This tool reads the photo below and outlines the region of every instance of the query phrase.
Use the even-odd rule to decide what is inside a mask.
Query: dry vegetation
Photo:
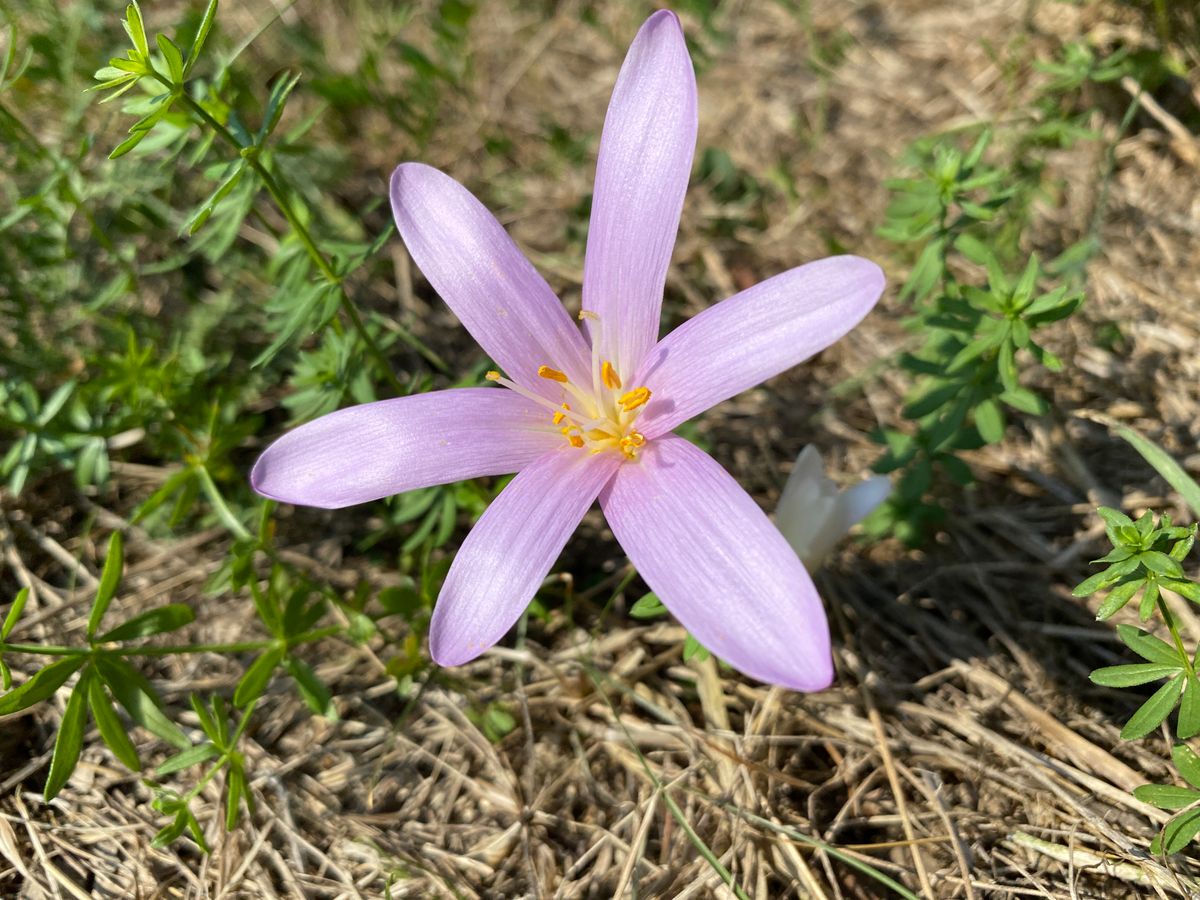
[[[1117,733],[1135,700],[1088,683],[1090,669],[1125,660],[1111,629],[1069,593],[1102,550],[1095,503],[1180,510],[1143,462],[1096,421],[1096,414],[1136,424],[1186,460],[1200,435],[1196,345],[1200,337],[1200,194],[1196,192],[1200,147],[1165,107],[1148,106],[1116,149],[1117,167],[1084,312],[1053,334],[1068,371],[1042,383],[1058,404],[1056,415],[1010,430],[1008,443],[971,457],[981,482],[953,504],[945,530],[923,550],[848,544],[817,578],[832,617],[839,677],[832,689],[810,697],[754,684],[714,665],[680,662],[681,629],[613,614],[641,595],[637,582],[615,594],[626,564],[595,510],[556,571],[605,570],[609,580],[575,596],[575,627],[558,616],[425,688],[411,705],[397,696],[376,652],[332,643],[310,657],[335,692],[340,721],[314,719],[284,684],[273,685],[245,744],[259,811],[228,835],[212,805],[210,857],[184,840],[161,852],[148,844],[161,822],[142,783],[91,743],[68,790],[48,806],[38,796],[61,698],[0,724],[0,894],[27,897],[375,897],[482,897],[732,897],[688,837],[683,820],[755,898],[889,896],[889,889],[848,863],[863,860],[924,898],[1198,896],[1200,871],[1186,853],[1164,867],[1144,850],[1165,815],[1129,796],[1135,785],[1171,777],[1163,737],[1122,744]],[[786,171],[798,199],[763,201],[766,227],[712,239],[707,224],[724,212],[705,184],[692,184],[668,290],[668,313],[678,321],[743,285],[844,245],[903,274],[894,249],[875,236],[898,152],[914,137],[981,119],[1004,119],[1030,92],[1029,58],[1069,37],[1150,42],[1149,26],[1134,10],[1111,3],[894,1],[814,4],[808,23],[775,3],[726,3],[720,39],[688,27],[700,51],[701,147],[720,146],[748,172]],[[595,135],[625,45],[642,13],[603,5],[601,30],[582,26],[577,2],[546,16],[522,4],[487,3],[472,31],[475,91],[451,99],[426,159],[480,191],[570,304],[579,300],[579,259],[560,250],[566,220],[590,186],[590,166],[558,166],[542,145],[544,110],[572,134]],[[844,481],[862,476],[877,453],[865,432],[894,419],[905,385],[876,364],[909,342],[893,292],[863,326],[817,360],[712,412],[700,428],[716,455],[769,508],[799,447],[815,441]],[[131,467],[101,509],[51,481],[2,510],[0,544],[6,580],[36,585],[26,640],[80,633],[97,547],[74,540],[81,519],[126,528],[124,499],[157,476]],[[172,545],[131,529],[122,608],[136,611],[166,596],[197,606],[196,639],[233,640],[256,630],[248,599],[202,593],[226,537],[215,529]],[[298,512],[282,523],[283,545],[334,585],[388,584],[390,575],[353,557],[354,510],[335,515]],[[1042,214],[1035,241],[1053,252],[1086,231],[1097,198],[1100,149],[1088,142],[1052,161],[1059,190]],[[380,306],[396,302],[434,348],[451,357],[469,352],[467,340],[393,240],[396,281],[362,286]],[[397,152],[383,120],[362,115],[344,193],[351,207],[379,193]],[[226,658],[173,658],[154,673],[180,711],[193,690],[229,690],[240,669]],[[500,700],[517,718],[514,731],[491,743],[467,716],[465,707]],[[303,2],[284,15],[306,18],[353,54],[355,21]],[[276,13],[268,2],[230,1],[223,12],[226,30],[251,32]],[[515,168],[479,152],[491,121],[530,137],[514,146]],[[807,60],[836,45],[846,56],[822,78]],[[1125,335],[1113,352],[1096,345],[1094,330],[1114,321]],[[248,52],[258,66],[274,62],[270,30]],[[1200,642],[1200,617],[1190,617],[1187,636]],[[162,755],[138,732],[146,759]]]

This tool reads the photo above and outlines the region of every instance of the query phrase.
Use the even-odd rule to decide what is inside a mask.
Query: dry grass
[[[636,586],[616,592],[625,563],[594,512],[559,570],[612,573],[607,581],[575,597],[576,624],[559,617],[428,686],[408,709],[372,651],[333,645],[311,656],[336,693],[340,722],[313,719],[283,684],[274,685],[246,741],[258,813],[232,834],[222,832],[215,785],[202,794],[214,853],[203,858],[185,841],[161,852],[148,846],[160,822],[147,789],[93,742],[68,790],[47,806],[38,793],[61,700],[6,720],[0,728],[0,894],[27,897],[376,897],[492,897],[732,897],[687,833],[690,828],[751,897],[884,897],[890,891],[851,863],[860,860],[929,898],[1197,896],[1200,872],[1189,857],[1164,866],[1144,850],[1164,815],[1129,796],[1135,785],[1171,778],[1162,735],[1128,745],[1117,738],[1132,697],[1092,687],[1087,671],[1125,658],[1110,629],[1069,593],[1101,546],[1093,505],[1102,498],[1131,510],[1174,503],[1141,460],[1078,409],[1133,423],[1185,458],[1200,437],[1197,363],[1200,232],[1196,142],[1165,108],[1150,107],[1116,149],[1117,171],[1101,230],[1105,251],[1090,269],[1087,312],[1054,335],[1053,348],[1070,362],[1066,375],[1042,385],[1058,401],[1059,415],[1011,430],[1009,442],[972,458],[981,482],[954,506],[945,533],[920,553],[889,544],[846,548],[817,579],[833,618],[839,678],[832,689],[809,697],[758,685],[713,666],[681,663],[682,629],[595,615],[638,597]],[[1067,37],[1151,39],[1133,12],[1105,5],[903,0],[814,4],[809,28],[777,4],[727,3],[718,16],[730,41],[700,33],[701,146],[719,146],[751,172],[783,167],[799,199],[764,201],[765,228],[714,238],[708,225],[723,212],[704,184],[691,188],[669,288],[668,313],[678,321],[743,285],[843,245],[883,260],[895,252],[876,237],[897,152],[913,137],[972,121],[1006,117],[1030,95],[1029,57]],[[605,6],[597,30],[580,25],[580,4],[568,2],[547,19],[519,4],[490,3],[473,38],[475,97],[451,99],[428,159],[482,192],[568,301],[578,303],[580,256],[560,246],[569,212],[590,189],[590,169],[558,165],[540,139],[546,109],[570,133],[595,136],[623,49],[642,13]],[[769,507],[799,446],[816,441],[848,480],[860,476],[876,454],[864,432],[894,418],[904,385],[885,372],[831,405],[830,388],[861,376],[908,339],[891,298],[862,327],[818,360],[720,408],[700,428],[716,455]],[[30,639],[77,637],[97,544],[72,540],[81,517],[96,514],[101,528],[126,527],[119,504],[108,512],[48,488],[0,516],[0,554],[19,582],[34,584]],[[124,608],[135,610],[167,597],[196,605],[205,640],[233,639],[256,631],[246,598],[204,596],[201,586],[222,555],[219,531],[166,545],[132,529]],[[1060,192],[1035,237],[1041,248],[1062,248],[1087,231],[1098,190],[1096,147],[1085,144],[1053,161]],[[442,352],[462,355],[469,345],[394,241],[397,283],[368,286]],[[386,578],[344,553],[340,539],[355,511],[333,517],[298,516],[286,539],[339,586]],[[193,690],[229,691],[240,669],[228,659],[167,660],[156,673],[176,710]],[[376,193],[395,158],[385,121],[364,115],[348,196]],[[494,744],[466,716],[467,700],[503,702],[516,714],[517,728]],[[491,122],[529,134],[504,163],[479,152]],[[303,3],[289,14],[315,18],[341,46],[354,49],[353,23]],[[837,42],[847,54],[827,78],[815,77],[805,59]],[[229,8],[231,27],[251,29],[272,13],[265,2]],[[1118,322],[1125,337],[1118,354],[1093,344],[1097,324]],[[151,471],[119,474],[125,494]],[[165,752],[137,734],[146,759]]]

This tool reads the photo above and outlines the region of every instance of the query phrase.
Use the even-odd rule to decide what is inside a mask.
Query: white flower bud
[[[884,476],[874,476],[842,492],[826,475],[821,457],[815,446],[807,445],[799,454],[780,498],[776,512],[776,525],[809,570],[815,570],[840,539],[857,523],[885,501],[891,490],[890,480]]]

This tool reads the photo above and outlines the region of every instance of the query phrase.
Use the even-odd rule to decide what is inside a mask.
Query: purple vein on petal
[[[744,673],[762,681],[804,691],[821,690],[831,682],[833,672],[828,627],[824,611],[810,577],[787,542],[754,501],[723,468],[697,447],[672,434],[648,443],[639,463],[623,466],[599,497],[606,519],[639,574],[680,622],[708,649]]]
[[[549,365],[582,381],[589,376],[589,351],[580,331],[553,292],[495,218],[466,188],[437,169],[418,163],[405,163],[396,168],[391,178],[391,201],[398,229],[417,266],[479,344],[514,382],[554,400],[559,392],[536,375],[539,365]]]
[[[436,603],[430,627],[430,653],[441,666],[458,665],[471,660],[493,645],[510,629],[531,600],[581,519],[620,464],[620,456],[610,453],[593,455],[561,446],[524,468],[490,505],[466,539],[455,558]]]
[[[878,265],[856,256],[838,256],[820,260],[783,272],[701,312],[665,337],[647,356],[633,383],[646,385],[654,396],[638,423],[647,439],[662,434],[710,407],[796,365],[840,339],[865,316],[879,299],[886,281]]]
[[[327,508],[340,508],[423,487],[474,477],[512,473],[562,443],[562,437],[546,427],[545,412],[537,405],[508,390],[490,387],[453,389],[379,401],[339,410],[286,433],[263,452],[251,472],[251,484],[259,494],[285,502]]]
[[[675,240],[696,141],[697,105],[695,77],[679,20],[671,11],[658,11],[645,22],[631,46],[619,74],[604,124],[598,158],[584,270],[583,306],[600,315],[601,356],[613,362],[622,376],[628,378],[657,338],[665,278]]]

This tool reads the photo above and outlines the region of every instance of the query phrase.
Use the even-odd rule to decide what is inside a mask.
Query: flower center
[[[592,383],[588,385],[575,385],[565,373],[545,364],[538,367],[537,376],[561,385],[561,401],[557,404],[516,384],[495,371],[486,373],[487,379],[515,391],[548,410],[550,426],[558,430],[571,447],[597,453],[615,450],[631,461],[637,459],[639,449],[646,444],[646,439],[634,426],[639,415],[651,396],[651,391],[643,385],[625,391],[621,377],[612,363],[599,357],[598,317],[594,312],[580,311],[579,318],[592,321]]]

